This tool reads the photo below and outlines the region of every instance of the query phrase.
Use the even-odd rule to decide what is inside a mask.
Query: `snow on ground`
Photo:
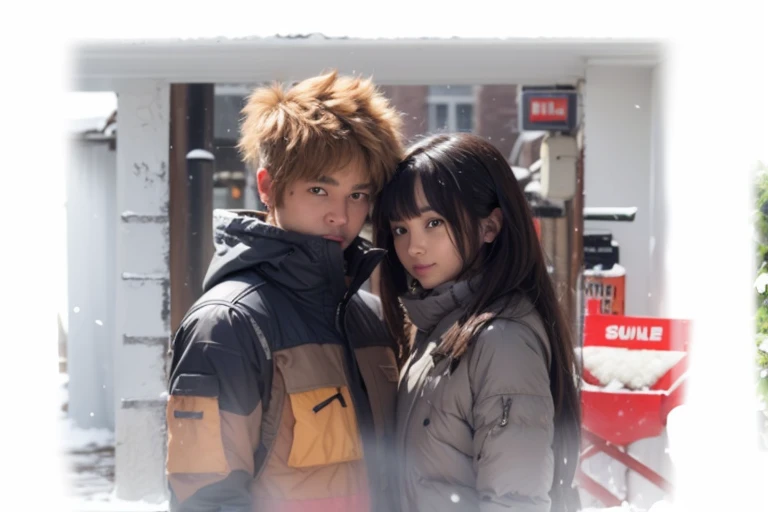
[[[119,500],[114,495],[114,458],[115,442],[114,433],[107,429],[83,429],[76,426],[66,413],[68,398],[67,386],[68,378],[66,374],[61,374],[60,389],[61,405],[59,419],[61,452],[63,457],[68,502],[63,510],[70,510],[74,512],[162,512],[169,510],[167,503],[157,504]]]
[[[72,419],[67,417],[66,408],[68,401],[67,385],[68,381],[66,374],[62,374],[60,385],[61,406],[59,419],[61,448],[65,466],[66,486],[72,498],[80,498],[103,501],[107,500],[113,489],[114,475],[114,435],[109,429],[82,429],[77,427]]]

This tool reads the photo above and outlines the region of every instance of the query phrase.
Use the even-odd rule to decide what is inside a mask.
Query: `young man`
[[[187,314],[174,338],[168,408],[168,472],[172,511],[386,512],[392,510],[389,472],[397,373],[394,344],[381,321],[378,298],[358,290],[384,256],[358,236],[370,209],[372,198],[390,177],[402,155],[399,116],[369,80],[339,76],[335,72],[301,82],[287,91],[276,85],[255,90],[244,108],[240,150],[257,170],[258,192],[269,213],[217,211],[214,223],[216,252],[204,282],[204,293]]]

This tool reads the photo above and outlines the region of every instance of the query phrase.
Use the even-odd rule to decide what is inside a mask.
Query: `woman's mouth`
[[[426,264],[424,265],[414,265],[412,268],[415,274],[418,275],[423,275],[425,274],[435,266],[435,264]]]

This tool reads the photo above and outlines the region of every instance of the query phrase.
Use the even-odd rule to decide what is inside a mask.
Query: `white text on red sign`
[[[662,340],[663,334],[663,327],[659,326],[630,326],[608,325],[605,331],[605,339],[610,340],[633,341],[645,341],[658,342]]]
[[[530,105],[530,120],[534,122],[539,121],[567,121],[568,113],[568,100],[565,98],[532,98]]]

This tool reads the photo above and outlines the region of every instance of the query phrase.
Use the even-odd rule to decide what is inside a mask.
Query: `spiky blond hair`
[[[338,75],[336,71],[304,80],[289,89],[278,83],[254,89],[242,111],[241,137],[238,148],[245,161],[255,168],[266,168],[272,178],[276,205],[280,206],[286,186],[298,179],[313,180],[338,170],[356,158],[361,158],[369,174],[375,193],[379,192],[392,175],[403,154],[401,130],[402,122],[400,115],[376,88],[370,79]]]

